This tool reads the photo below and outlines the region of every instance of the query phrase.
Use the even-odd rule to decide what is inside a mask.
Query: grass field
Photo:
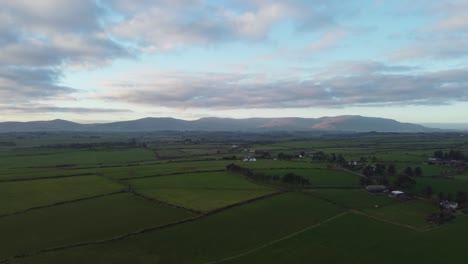
[[[207,211],[274,192],[273,189],[254,184],[239,176],[228,172],[212,172],[208,173],[196,173],[175,175],[133,180],[128,181],[137,192],[149,197],[164,201],[172,204],[196,210]]]
[[[428,186],[430,186],[437,192],[451,193],[454,196],[456,192],[461,191],[468,192],[468,182],[464,180],[449,179],[441,178],[428,178],[424,177],[422,178],[417,178],[416,181],[417,183],[415,188],[417,192],[422,194],[424,189]]]
[[[160,264],[269,263],[458,263],[468,259],[468,217],[458,210],[454,220],[440,225],[429,223],[426,216],[438,210],[436,198],[439,192],[453,196],[460,191],[468,193],[468,178],[466,171],[450,175],[456,168],[448,166],[431,166],[423,163],[437,150],[466,149],[465,138],[450,133],[424,134],[373,133],[363,134],[315,134],[309,137],[305,134],[267,133],[258,135],[241,132],[222,134],[198,131],[125,134],[48,133],[0,134],[0,262],[38,264],[71,263],[156,263]],[[361,185],[364,165],[375,166],[379,163],[397,165],[396,176],[385,173],[391,187],[401,189],[393,184],[406,167],[422,167],[423,177],[411,177],[417,184],[407,189],[420,197],[404,202],[386,195],[373,195],[364,190]],[[242,174],[227,171],[225,166],[233,162],[256,173],[281,176],[291,173],[307,178],[311,183],[306,187],[260,177],[249,179]],[[355,168],[330,158],[341,153],[346,160],[362,160]],[[241,162],[245,156],[257,156],[257,162]],[[426,197],[424,191],[429,185],[433,190],[432,198]],[[293,155],[291,160],[281,160],[280,152]],[[328,158],[322,159],[317,151],[323,151]],[[297,157],[302,151],[307,154],[305,158]]]
[[[117,236],[149,227],[153,227],[190,217],[191,213],[184,210],[159,205],[144,201],[130,194],[117,194],[99,198],[55,206],[39,210],[34,210],[21,214],[0,218],[0,245],[0,259],[19,254],[33,252],[40,249],[112,238]]]
[[[319,169],[313,168],[311,169],[262,169],[254,170],[254,172],[269,175],[283,176],[288,173],[293,173],[308,179],[310,181],[310,185],[316,187],[360,187],[360,177],[354,174],[345,171],[329,169]]]
[[[17,155],[3,157],[0,161],[0,166],[4,168],[18,168],[45,167],[68,166],[78,166],[104,164],[125,164],[144,161],[154,160],[154,155],[151,151],[143,149],[123,149],[121,150],[68,150],[64,150],[48,153],[40,153],[36,154],[32,153],[28,150],[22,155],[19,153],[14,153]]]
[[[83,263],[87,260],[92,259],[99,263],[169,263],[173,264],[194,263],[205,263],[243,252],[247,250],[298,231],[337,215],[343,211],[330,204],[299,193],[292,193],[280,195],[252,203],[195,221],[163,230],[148,233],[123,240],[104,244],[78,248],[44,254],[21,260],[17,263]]]
[[[200,171],[208,171],[225,170],[225,166],[231,162],[228,161],[186,161],[182,162],[165,162],[157,164],[152,165],[136,166],[131,166],[115,168],[110,168],[100,169],[96,172],[105,176],[110,177],[115,179],[126,178],[132,178],[150,176],[157,176],[178,173],[190,173]]]
[[[9,182],[0,183],[0,215],[12,213],[34,207],[43,206],[55,203],[83,198],[115,192],[125,189],[123,185],[111,181],[97,176],[83,176],[81,177],[76,177],[53,179],[27,181]]]
[[[345,208],[351,209],[362,210],[372,209],[376,207],[376,206],[380,208],[385,207],[399,202],[385,195],[376,195],[370,194],[364,190],[353,190],[327,189],[325,190],[316,190],[308,191],[310,194],[337,204]]]
[[[426,219],[429,215],[438,209],[428,201],[414,200],[403,202],[383,194],[370,194],[363,190],[316,190],[307,192],[310,194],[349,209],[357,210],[370,216],[382,219],[382,220],[404,225],[420,229],[432,226]]]

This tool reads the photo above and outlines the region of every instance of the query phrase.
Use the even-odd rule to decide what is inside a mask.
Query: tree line
[[[225,167],[229,171],[239,173],[255,181],[266,182],[273,182],[287,184],[304,186],[305,185],[309,185],[310,183],[308,179],[303,177],[304,176],[297,175],[293,173],[288,173],[282,176],[265,174],[263,173],[259,173],[255,172],[251,169],[239,166],[239,165],[231,163]]]
[[[433,153],[433,157],[438,159],[445,160],[467,160],[467,158],[464,153],[458,150],[450,150],[447,152],[441,151],[443,150],[438,150]]]

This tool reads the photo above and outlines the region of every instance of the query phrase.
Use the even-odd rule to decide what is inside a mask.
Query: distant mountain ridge
[[[150,117],[136,120],[115,122],[98,124],[81,124],[59,119],[48,121],[16,122],[6,122],[0,123],[0,132],[102,132],[140,132],[163,131],[279,131],[331,131],[354,132],[406,132],[410,133],[421,132],[433,132],[439,130],[420,125],[409,123],[403,123],[390,119],[371,117],[366,117],[355,115],[345,115],[344,116],[313,118],[299,118],[295,117],[281,118],[249,118],[243,119],[221,118],[209,117],[191,121],[184,120],[166,117],[164,118],[152,118]]]

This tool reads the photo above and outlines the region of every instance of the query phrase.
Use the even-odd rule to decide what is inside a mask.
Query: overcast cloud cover
[[[422,122],[468,122],[468,115],[459,110],[468,110],[468,22],[466,15],[468,0],[433,1],[429,0],[402,0],[396,1],[376,0],[358,1],[302,0],[279,1],[269,0],[224,0],[219,1],[189,0],[51,0],[32,1],[24,0],[0,0],[0,110],[6,114],[0,121],[62,118],[81,121],[130,119],[148,116],[171,116],[181,118],[195,118],[205,116],[249,117],[254,116],[292,116],[315,117],[334,114],[357,114],[395,118],[403,121]],[[428,117],[426,113],[438,111],[445,113]]]

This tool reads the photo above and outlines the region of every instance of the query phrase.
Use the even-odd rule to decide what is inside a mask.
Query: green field
[[[183,173],[188,173],[204,171],[214,171],[225,170],[225,166],[230,163],[227,161],[192,161],[188,162],[187,161],[183,162],[166,162],[153,165],[135,166],[130,166],[117,168],[113,168],[99,169],[98,172],[105,176],[117,179],[126,178],[134,178],[150,176],[158,176],[170,174]]]
[[[192,216],[188,211],[150,203],[128,194],[116,194],[95,199],[49,207],[39,210],[34,210],[16,215],[0,218],[0,245],[0,259],[19,254],[33,252],[41,249],[50,248],[73,244],[113,238],[132,232],[169,223]]]
[[[44,254],[21,260],[17,263],[82,263],[90,259],[103,263],[171,263],[175,264],[192,263],[205,263],[243,252],[273,240],[278,239],[340,214],[341,210],[333,205],[302,194],[294,193],[280,195],[229,210],[192,222],[180,225],[175,227],[149,233],[119,241]]]
[[[137,192],[149,197],[154,198],[172,204],[200,211],[208,211],[239,202],[274,192],[273,189],[253,184],[242,177],[228,172],[211,172],[209,173],[196,173],[165,176],[134,180],[128,181]]]
[[[306,192],[312,195],[351,210],[356,210],[369,216],[379,218],[380,220],[403,225],[418,229],[430,227],[430,223],[426,221],[426,217],[437,209],[428,201],[414,200],[402,202],[395,198],[391,198],[384,194],[371,194],[363,190],[314,190]]]
[[[398,201],[394,199],[390,198],[386,195],[377,195],[371,194],[364,190],[355,190],[327,189],[325,190],[316,190],[308,191],[309,194],[317,197],[334,203],[345,208],[352,209],[360,210],[364,210],[376,208],[380,208],[398,203]]]
[[[303,263],[308,259],[313,259],[317,263],[386,263],[390,264],[397,263],[445,263],[448,259],[456,261],[462,261],[468,257],[466,239],[463,231],[467,231],[468,221],[466,217],[457,223],[448,225],[443,228],[423,233],[408,230],[402,227],[391,225],[356,214],[348,214],[343,217],[336,219],[321,226],[307,231],[291,238],[260,249],[248,254],[222,263],[242,264],[247,263]],[[444,237],[450,237],[450,247],[446,247],[434,242]]]
[[[69,166],[76,166],[108,164],[133,163],[154,160],[154,155],[151,151],[143,149],[123,149],[121,150],[82,150],[78,151],[74,150],[64,150],[47,153],[32,153],[28,150],[23,153],[23,150],[19,151],[11,156],[4,156],[0,161],[0,166],[5,169],[23,168]]]
[[[466,150],[466,138],[450,133],[401,134],[397,133],[331,134],[279,133],[221,132],[166,132],[153,133],[50,133],[24,133],[0,134],[0,176],[0,263],[52,264],[57,263],[122,263],[160,264],[269,263],[273,264],[294,263],[463,263],[468,257],[468,217],[462,210],[468,206],[463,200],[468,191],[467,167],[450,165],[438,166],[424,164],[436,150]],[[405,201],[383,194],[371,194],[364,189],[365,185],[386,182],[389,188],[414,193],[414,198]],[[441,212],[438,206],[440,198],[460,201],[461,210],[443,212],[455,219],[437,224],[427,221],[430,215]],[[277,177],[262,177],[258,175],[283,176],[290,173],[306,178],[310,184],[286,182]],[[410,182],[399,183],[404,177],[406,167],[422,168],[423,176],[409,176]],[[396,173],[376,171],[382,165],[396,164]],[[255,156],[258,161],[244,162],[243,157]],[[233,170],[228,171],[226,166],[233,163],[241,167]],[[302,159],[297,156],[302,152],[306,155]]]
[[[400,202],[381,208],[376,208],[363,210],[363,212],[390,222],[397,223],[404,225],[409,226],[420,229],[427,228],[433,225],[431,223],[427,222],[426,217],[437,210],[430,202],[426,201],[414,200],[410,200],[412,201]]]
[[[0,215],[8,214],[34,207],[43,206],[60,202],[78,199],[120,191],[124,189],[123,185],[116,183],[98,176],[83,176],[81,177],[76,177],[52,179],[11,182],[6,182],[0,183]]]
[[[269,175],[283,176],[288,173],[293,173],[297,175],[302,176],[309,180],[311,186],[316,187],[359,187],[360,185],[359,176],[345,171],[329,169],[319,169],[313,168],[311,169],[260,169],[254,170],[254,173],[258,173],[262,174]]]

